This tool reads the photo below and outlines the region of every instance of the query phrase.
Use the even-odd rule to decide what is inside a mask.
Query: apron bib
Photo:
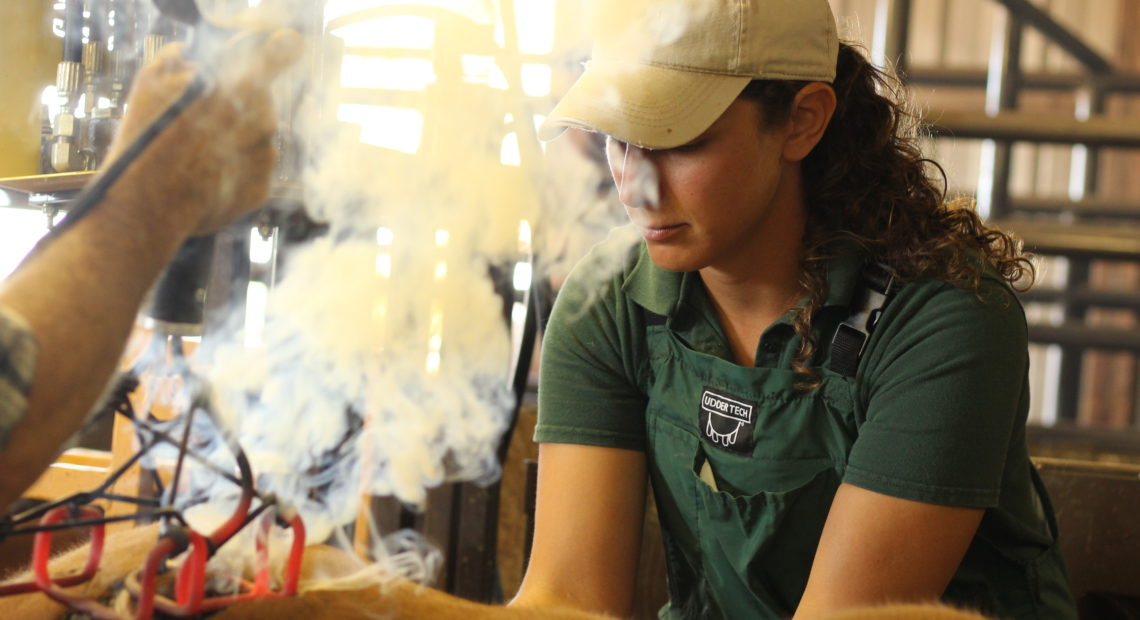
[[[660,613],[665,618],[774,618],[790,616],[801,599],[824,522],[844,471],[848,453],[857,434],[852,379],[821,368],[822,385],[805,393],[794,390],[795,374],[789,369],[742,367],[725,360],[691,350],[669,329],[658,324],[647,329],[652,374],[646,418],[651,478],[664,532],[671,602]]]

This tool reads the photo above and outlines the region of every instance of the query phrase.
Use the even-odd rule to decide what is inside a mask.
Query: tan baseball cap
[[[647,148],[671,148],[690,142],[714,123],[753,79],[797,80],[830,82],[835,78],[838,44],[835,21],[827,0],[599,0],[595,15],[595,41],[592,56],[584,72],[540,127],[539,138],[550,141],[569,127],[604,133],[622,141]]]

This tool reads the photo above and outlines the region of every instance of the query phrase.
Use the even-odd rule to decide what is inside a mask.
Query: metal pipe
[[[1042,254],[1087,258],[1140,261],[1140,237],[1136,227],[1079,225],[1033,220],[1010,219],[990,222],[993,227],[1014,232],[1023,239],[1028,250]]]
[[[106,0],[84,0],[87,30],[87,41],[90,43],[106,44],[108,25],[108,11]]]
[[[910,27],[911,0],[877,0],[875,15],[874,40],[872,46],[872,62],[881,67],[892,67],[899,79],[905,79],[908,68],[907,58]]]
[[[978,113],[945,111],[923,119],[933,136],[945,137],[1053,143],[1062,144],[1082,144],[1103,147],[1140,148],[1140,121],[1124,118],[1091,117],[1084,121],[1065,117],[1043,119],[1040,113],[1001,112],[997,117]]]
[[[1035,197],[1019,198],[1010,202],[1010,210],[1015,213],[1045,213],[1054,215],[1065,214],[1070,215],[1079,221],[1099,218],[1108,219],[1130,220],[1140,224],[1140,210],[1135,203],[1123,202],[1116,202],[1098,199],[1084,199],[1077,201],[1059,198]]]
[[[1003,21],[999,18],[995,25],[994,38],[991,47],[986,95],[986,116],[996,116],[1002,112],[1016,108],[1018,102],[1023,24],[1016,16],[1008,13]],[[979,182],[979,200],[989,217],[1003,217],[1008,210],[1009,196],[1009,183],[1012,165],[1012,150],[1010,141],[988,135],[983,137],[992,140],[992,163],[987,184],[983,178]],[[988,172],[983,170],[983,176]]]
[[[1018,297],[1024,302],[1033,303],[1055,303],[1063,301],[1074,306],[1116,308],[1131,309],[1140,311],[1140,293],[1129,291],[1119,291],[1092,289],[1086,286],[1073,289],[1049,289],[1035,288],[1019,293]]]
[[[1038,325],[1029,325],[1028,330],[1029,341],[1037,343],[1059,344],[1066,348],[1082,353],[1089,349],[1099,349],[1115,351],[1131,351],[1140,353],[1140,335],[1135,330],[1095,328],[1079,323],[1067,323],[1060,326]],[[1072,398],[1067,404],[1063,403],[1060,412],[1061,419],[1076,419],[1078,389],[1065,393]],[[1071,387],[1079,388],[1080,380],[1080,366],[1074,364],[1072,376],[1062,372],[1062,383],[1068,380],[1075,382]]]
[[[1106,74],[1114,72],[1109,62],[1065,27],[1052,18],[1049,14],[1028,0],[998,0],[1016,19],[1036,29],[1050,41],[1059,46],[1094,74]]]
[[[987,74],[984,70],[935,67],[915,67],[908,67],[907,81],[912,84],[932,85],[944,88],[985,88],[987,81]],[[1090,76],[1072,73],[1023,73],[1021,84],[1022,90],[1031,90],[1071,92],[1090,82]],[[1091,81],[1107,94],[1140,94],[1140,75],[1132,73],[1116,73],[1114,74],[1093,76]]]

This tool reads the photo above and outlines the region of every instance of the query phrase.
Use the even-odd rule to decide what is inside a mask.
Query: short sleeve
[[[644,418],[647,399],[639,385],[638,359],[644,359],[645,331],[640,312],[621,290],[622,274],[599,282],[588,258],[572,272],[559,294],[543,338],[538,395],[538,420],[534,437],[537,442],[568,443],[641,450],[646,446]]]
[[[865,417],[850,455],[844,482],[889,495],[935,504],[989,508],[998,504],[1006,460],[1018,425],[1024,426],[1028,409],[1027,356],[1027,329],[1022,308],[1006,285],[986,279],[978,294],[945,284],[919,286],[920,291],[891,301],[871,342],[857,378],[861,401],[866,403]]]
[[[25,417],[27,406],[27,396],[30,389],[37,355],[37,349],[34,337],[25,321],[13,311],[0,306],[0,450],[7,445],[10,432]]]

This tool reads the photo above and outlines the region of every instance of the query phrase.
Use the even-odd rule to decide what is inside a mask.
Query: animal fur
[[[484,605],[458,598],[408,581],[379,574],[375,567],[366,565],[354,556],[331,547],[317,545],[306,549],[302,570],[299,596],[287,598],[267,598],[233,606],[213,616],[214,620],[278,620],[282,618],[303,618],[307,620],[390,620],[430,618],[441,620],[557,619],[574,620],[599,619],[603,616],[570,610],[540,610]],[[156,527],[147,527],[124,531],[108,538],[102,564],[93,581],[68,590],[96,599],[105,597],[115,582],[140,566],[156,538]],[[827,616],[825,620],[986,620],[982,616],[937,605],[893,605],[847,611]],[[30,620],[57,620],[66,614],[66,609],[38,592],[0,599],[0,617]],[[86,560],[86,545],[53,559],[53,574],[61,575],[79,571]],[[25,581],[31,578],[29,571],[13,577],[10,581]]]

